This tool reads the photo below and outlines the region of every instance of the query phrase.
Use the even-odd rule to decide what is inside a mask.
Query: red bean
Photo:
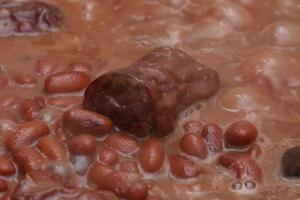
[[[200,135],[190,134],[185,134],[181,140],[179,145],[181,150],[185,153],[191,156],[194,156],[199,158],[204,159],[207,157],[207,148],[205,143],[201,137]]]
[[[136,182],[141,181],[142,176],[140,174],[123,172],[119,171],[114,171],[116,172],[112,172],[103,176],[103,179],[106,181],[102,181],[102,184],[97,186],[101,189],[109,190],[114,192],[120,197],[127,198],[130,194],[131,191],[130,190],[132,185]]]
[[[96,113],[89,111],[81,109],[73,109],[68,111],[64,112],[62,119],[63,119],[63,124],[65,128],[69,130],[74,134],[76,134],[84,132],[90,134],[98,135],[102,135],[108,133],[112,128],[112,124],[111,120],[106,117]]]
[[[118,154],[113,150],[108,148],[102,147],[99,151],[98,157],[101,162],[107,165],[112,166],[116,164],[118,162],[119,158]]]
[[[0,175],[3,176],[8,176],[14,174],[16,170],[14,165],[12,161],[5,156],[4,155],[0,155]]]
[[[45,162],[43,158],[40,153],[33,148],[28,146],[22,146],[17,148],[16,148],[13,153],[13,156],[15,161],[17,165],[21,170],[24,174],[29,173],[27,172],[43,169],[45,166]]]
[[[138,166],[138,163],[136,161],[128,160],[123,162],[122,162],[119,167],[119,170],[124,172],[139,173],[140,173]]]
[[[215,152],[221,152],[223,149],[223,142],[222,129],[216,124],[215,124],[211,123],[213,124],[208,124],[204,126],[202,131],[201,133],[202,139],[203,137],[210,151]]]
[[[106,175],[111,173],[112,171],[112,169],[110,167],[103,165],[99,163],[95,163],[91,165],[88,172],[87,177],[90,183],[94,184],[98,186],[102,186],[106,180],[103,177]]]
[[[169,158],[170,171],[172,175],[178,178],[184,178],[182,179],[190,178],[194,178],[200,175],[200,169],[196,164],[196,163],[183,156],[177,155],[170,155]]]
[[[63,93],[80,91],[84,89],[89,83],[90,81],[90,77],[84,73],[82,72],[69,72],[65,71],[63,72],[59,72],[49,76],[46,80],[45,83],[44,88],[45,92],[50,93],[48,94],[59,93]]]
[[[130,188],[129,194],[127,195],[127,199],[130,200],[143,200],[147,199],[148,193],[148,188],[146,183],[140,182],[136,182],[132,184]]]
[[[97,146],[97,142],[95,137],[91,135],[87,134],[80,134],[72,139],[69,143],[69,149],[72,154],[79,155],[92,155],[96,152]]]
[[[141,147],[139,155],[139,160],[142,167],[145,171],[150,172],[155,172],[159,170],[162,166],[164,162],[165,158],[165,155],[163,146],[159,141],[159,140],[155,138],[151,138],[147,140]]]
[[[63,97],[59,97],[49,98],[48,101],[49,104],[56,107],[65,109],[66,108],[73,107],[80,104],[81,103],[81,99],[79,97],[73,96],[65,97],[65,96]]]
[[[32,75],[28,74],[24,74],[20,73],[20,74],[13,75],[15,76],[13,77],[16,83],[20,85],[32,85],[36,84],[37,81]]]
[[[27,99],[22,102],[19,107],[19,113],[21,118],[26,121],[30,121],[34,119],[38,116],[40,110],[45,107],[45,101],[43,98],[39,97],[36,97],[32,99]]]
[[[25,145],[30,145],[32,144],[41,137],[46,135],[50,133],[49,127],[45,124],[39,121],[32,121],[20,125],[18,129],[14,132],[9,134],[7,137],[6,142],[6,147],[10,150],[12,150],[20,146]]]
[[[203,124],[201,122],[195,121],[187,121],[183,126],[184,133],[189,134],[189,133],[192,134],[197,134],[201,133],[202,127],[203,129]]]
[[[228,146],[239,147],[244,147],[254,142],[257,136],[257,131],[255,126],[251,123],[247,121],[243,120],[244,121],[239,121],[235,123],[228,127],[225,133],[225,138],[226,144],[230,145]]]
[[[5,180],[0,179],[0,192],[5,192],[9,189],[8,188],[7,184]]]
[[[52,56],[46,56],[38,60],[35,67],[38,74],[42,76],[48,76],[52,74],[56,71],[59,66],[59,59],[56,58]]]
[[[124,153],[131,153],[138,150],[139,145],[137,140],[126,133],[111,133],[106,139],[104,142],[107,145],[119,152]]]
[[[45,137],[41,137],[43,138],[39,139],[37,146],[41,152],[45,154],[49,160],[57,160],[59,161],[68,159],[68,156],[66,151],[64,147],[56,138],[47,136]]]
[[[70,71],[88,72],[91,71],[92,68],[91,67],[88,63],[82,62],[73,62],[69,64],[68,69]]]
[[[263,174],[260,167],[250,156],[234,153],[228,153],[221,156],[220,156],[219,160],[219,164],[229,169],[232,169],[236,174],[236,178],[244,180],[248,180],[250,179],[254,180],[258,182],[261,182],[263,178]]]

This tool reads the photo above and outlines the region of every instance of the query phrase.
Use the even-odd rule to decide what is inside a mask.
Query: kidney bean
[[[0,179],[0,192],[5,192],[9,189],[8,188],[7,184],[5,180]]]
[[[12,150],[20,146],[25,145],[30,145],[32,144],[41,137],[46,135],[49,134],[49,127],[45,124],[39,121],[31,121],[20,125],[15,132],[10,133],[7,137],[5,142],[6,146],[9,150]]]
[[[144,143],[141,147],[139,154],[139,159],[141,166],[145,171],[150,172],[155,172],[159,170],[162,166],[164,162],[165,158],[165,155],[163,146],[159,141],[159,140],[155,138],[151,138],[144,142]]]
[[[45,164],[45,162],[43,158],[39,152],[33,148],[28,146],[22,146],[17,148],[16,148],[13,153],[14,160],[23,173],[25,174],[31,171],[39,170],[44,168]]]
[[[70,71],[88,72],[91,71],[92,68],[91,67],[88,63],[82,62],[73,62],[69,64],[68,69]]]
[[[251,123],[247,121],[243,120],[244,121],[239,121],[234,123],[228,127],[225,133],[225,140],[227,145],[234,147],[244,147],[254,142],[257,136],[257,131],[255,126]]]
[[[137,140],[129,135],[129,134],[122,132],[116,132],[108,135],[109,136],[105,139],[104,143],[115,150],[122,153],[131,153],[138,150],[139,145]]]
[[[99,151],[98,156],[99,160],[103,163],[107,165],[112,166],[116,164],[118,162],[119,158],[118,154],[113,150],[108,148],[102,147]]]
[[[129,196],[131,187],[135,182],[141,181],[142,176],[140,174],[124,172],[119,171],[115,171],[105,175],[103,177],[104,180],[101,185],[98,185],[99,188],[109,190],[115,192],[119,197],[126,198]]]
[[[57,57],[49,56],[45,56],[37,61],[35,66],[36,70],[37,73],[42,76],[48,76],[52,74],[58,69],[59,65],[59,59],[55,58]]]
[[[202,139],[203,137],[210,151],[215,152],[221,152],[223,149],[223,142],[222,129],[216,124],[211,123],[204,126],[202,131],[201,133]]]
[[[207,148],[205,143],[201,137],[200,135],[190,134],[185,134],[181,140],[179,145],[181,150],[185,153],[189,155],[194,156],[199,158],[204,159],[207,157]]]
[[[132,184],[130,188],[129,194],[128,194],[126,199],[131,200],[146,200],[148,195],[148,188],[146,183],[142,182],[136,182]]]
[[[81,99],[79,97],[73,96],[65,97],[66,96],[62,97],[58,97],[50,98],[48,99],[48,103],[53,106],[60,108],[64,108],[65,110],[65,108],[74,107],[75,105],[79,105],[81,103]]]
[[[28,74],[18,73],[20,74],[15,74],[13,77],[14,80],[17,84],[22,85],[33,85],[37,83],[37,81],[32,75]]]
[[[50,94],[59,93],[63,93],[80,91],[82,90],[88,85],[90,81],[90,77],[84,73],[82,72],[74,72],[62,71],[64,72],[60,72],[50,75],[45,81],[44,88],[45,92]]]
[[[96,113],[89,111],[81,109],[72,109],[65,112],[64,113],[62,118],[64,127],[69,130],[74,134],[76,134],[84,132],[90,134],[98,135],[102,135],[108,133],[112,128],[112,124],[111,120],[106,117]]]
[[[90,167],[88,172],[87,177],[90,183],[94,184],[101,187],[101,186],[108,180],[104,179],[104,176],[111,173],[112,171],[112,169],[110,167],[103,165],[99,163],[93,163]]]
[[[45,100],[41,97],[36,97],[32,99],[27,99],[22,102],[19,107],[19,113],[21,118],[26,121],[30,121],[34,119],[38,116],[40,110],[45,107]]]
[[[74,167],[75,172],[80,175],[82,175],[86,173],[89,167],[93,161],[91,157],[92,156],[82,155],[75,155],[70,158],[72,159],[70,159]]]
[[[0,103],[1,107],[10,109],[14,109],[15,108],[21,103],[22,99],[20,96],[13,94],[8,94],[10,95],[6,95],[2,97],[1,98]]]
[[[5,156],[4,155],[0,155],[0,175],[3,176],[8,176],[14,174],[16,171],[15,167],[12,161]]]
[[[219,157],[219,164],[229,169],[232,169],[236,174],[236,178],[244,180],[247,180],[252,179],[258,182],[262,182],[263,176],[263,174],[259,165],[249,156],[236,153],[228,153]]]
[[[254,159],[260,156],[262,152],[261,149],[261,147],[257,144],[253,144],[244,152],[249,155]]]
[[[178,178],[184,178],[182,179],[190,178],[194,178],[200,175],[200,169],[196,164],[196,163],[183,156],[179,155],[170,155],[169,158],[170,171],[172,175]]]
[[[58,160],[58,161],[62,160],[66,160],[68,159],[68,155],[64,147],[57,139],[52,137],[47,136],[39,139],[37,146],[41,152],[45,154],[49,160]]]
[[[183,126],[184,133],[187,134],[197,134],[201,133],[202,127],[203,129],[203,124],[201,122],[195,121],[187,121]]]
[[[121,163],[120,162],[119,170],[124,172],[139,173],[140,173],[138,166],[138,163],[136,161],[128,160],[126,161],[125,161]]]
[[[73,154],[80,155],[92,155],[96,152],[97,146],[97,142],[95,137],[91,135],[87,134],[81,134],[79,135],[74,137],[68,144],[70,152]]]

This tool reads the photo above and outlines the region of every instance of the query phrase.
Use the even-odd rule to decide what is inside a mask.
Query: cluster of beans
[[[179,146],[182,152],[186,155],[196,157],[199,159],[204,159],[208,156],[208,152],[221,155],[218,156],[218,164],[234,172],[236,181],[232,185],[232,189],[237,190],[241,190],[244,185],[240,182],[244,182],[245,187],[250,190],[255,189],[256,185],[256,182],[262,182],[263,176],[261,169],[255,160],[261,153],[261,149],[259,145],[255,143],[257,136],[257,131],[255,126],[250,122],[243,120],[244,121],[239,121],[232,124],[227,128],[224,134],[221,128],[216,124],[211,123],[204,126],[200,123],[196,121],[190,121],[184,124],[183,128],[184,130],[184,135],[180,141]],[[198,176],[200,172],[198,167],[192,160],[178,155],[182,160],[186,160],[192,166],[194,172],[192,177]],[[171,164],[171,172],[178,177],[189,177],[188,174],[181,176],[176,172],[176,168],[180,165],[176,164],[173,169]]]
[[[145,174],[160,174],[167,171],[174,180],[196,178],[201,174],[201,169],[194,159],[206,159],[210,152],[219,156],[218,160],[220,165],[234,172],[237,180],[233,185],[233,189],[241,189],[243,184],[239,181],[243,181],[246,188],[254,189],[256,182],[262,181],[262,172],[255,160],[260,154],[260,148],[256,143],[257,131],[254,125],[247,121],[239,121],[228,127],[224,134],[221,128],[216,124],[208,124],[204,126],[198,121],[189,121],[183,125],[184,133],[179,143],[180,153],[174,153],[168,154],[160,138],[152,137],[145,139],[139,139],[125,132],[115,130],[110,119],[101,115],[81,108],[80,98],[72,96],[73,92],[82,91],[90,82],[91,66],[85,63],[79,62],[70,63],[64,71],[58,71],[59,62],[55,59],[46,57],[37,62],[36,67],[37,74],[44,80],[43,90],[47,95],[43,97],[39,96],[25,99],[15,95],[7,95],[0,98],[2,128],[5,132],[3,144],[5,148],[4,152],[0,157],[0,175],[7,178],[0,179],[0,189],[3,193],[14,186],[10,181],[16,176],[30,173],[35,171],[44,170],[53,172],[66,180],[73,180],[77,177],[85,177],[90,189],[109,190],[113,192],[119,197],[131,200],[146,199],[152,184],[146,179]],[[34,87],[37,81],[34,77],[16,75],[12,77],[17,86]],[[78,182],[72,184],[77,187]]]

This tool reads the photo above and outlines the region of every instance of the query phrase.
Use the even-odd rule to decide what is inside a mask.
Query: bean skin
[[[150,138],[142,145],[139,154],[139,160],[142,167],[145,171],[150,172],[155,172],[159,170],[162,166],[164,162],[165,158],[165,155],[163,145],[160,143],[158,139],[154,138]]]
[[[87,134],[81,134],[79,135],[74,137],[69,143],[69,149],[72,154],[79,155],[92,155],[96,152],[97,146],[97,142],[95,137],[91,135]]]
[[[106,117],[96,113],[82,109],[75,108],[77,109],[72,109],[65,112],[64,113],[62,118],[63,120],[63,124],[66,129],[72,132],[72,134],[86,133],[96,135],[102,135],[108,133],[112,128],[112,124],[111,120]]]
[[[244,121],[239,121],[234,123],[228,127],[225,133],[225,138],[226,144],[230,145],[229,146],[241,148],[247,146],[252,143],[254,142],[257,137],[257,131],[255,126],[251,123],[247,121],[243,120]]]
[[[99,160],[103,163],[107,165],[111,166],[115,165],[118,161],[119,160],[119,156],[114,150],[104,147],[102,147],[99,151],[98,156]]]
[[[138,150],[139,146],[138,142],[137,140],[126,133],[112,133],[111,132],[104,142],[106,145],[110,147],[119,152],[124,153],[131,153]]]
[[[82,72],[75,71],[71,72],[65,71],[64,72],[60,72],[50,75],[45,81],[44,88],[45,92],[49,94],[62,93],[74,92],[83,90],[88,85],[91,80],[89,76]]]
[[[16,171],[15,167],[13,163],[10,159],[3,155],[0,155],[0,175],[3,176],[9,176],[15,173]]]
[[[39,140],[37,146],[41,152],[42,152],[46,155],[49,160],[55,160],[60,161],[69,159],[66,151],[64,147],[56,138],[47,136],[40,139]]]
[[[205,159],[207,156],[207,149],[206,145],[200,135],[192,134],[185,134],[181,140],[179,145],[181,150],[188,155],[197,157],[201,159]]]
[[[182,179],[193,178],[199,176],[200,172],[200,170],[196,163],[183,156],[177,155],[170,155],[169,158],[170,171],[172,175],[178,178],[184,178]]]
[[[204,126],[203,129],[201,133],[202,138],[204,138],[209,150],[216,153],[217,152],[221,152],[223,149],[223,136],[221,127],[220,127],[216,124],[211,123]]]
[[[50,132],[49,128],[45,123],[38,121],[31,121],[20,125],[15,132],[10,133],[7,137],[5,142],[6,146],[9,150],[13,150],[18,147],[24,145],[30,145],[32,144],[41,137],[46,135]]]

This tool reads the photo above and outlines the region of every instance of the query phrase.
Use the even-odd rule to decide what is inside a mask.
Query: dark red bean
[[[95,137],[91,135],[87,134],[81,134],[79,135],[74,137],[69,143],[69,149],[72,154],[79,155],[92,155],[96,152],[97,146],[97,142]]]
[[[119,159],[119,155],[113,150],[105,147],[101,147],[103,148],[100,148],[98,156],[99,160],[100,161],[105,164],[111,166],[115,165],[118,161]]]
[[[222,129],[216,124],[208,124],[203,127],[203,128],[201,135],[204,139],[210,151],[215,152],[221,152],[223,149],[223,140]]]
[[[181,150],[185,153],[189,155],[194,156],[199,158],[204,159],[207,157],[207,148],[205,143],[201,137],[200,135],[190,134],[185,134],[181,140],[179,145]]]
[[[163,136],[168,134],[174,130],[178,113],[192,104],[202,99],[208,98],[214,95],[219,86],[219,80],[217,72],[199,63],[181,50],[168,48],[157,48],[143,57],[131,66],[107,73],[102,75],[91,83],[86,90],[83,104],[84,108],[91,110],[109,117],[121,130],[127,131],[139,137],[143,137],[147,135],[154,134],[158,136]]]
[[[57,57],[50,56],[46,56],[38,60],[35,67],[38,74],[42,76],[48,76],[52,74],[58,69],[59,65],[59,59],[55,58]]]
[[[203,124],[201,122],[195,121],[187,121],[183,126],[184,133],[187,134],[200,134],[203,127]]]
[[[299,161],[300,155],[300,146],[296,146],[288,149],[284,153],[281,159],[281,170],[283,177],[290,179],[299,179],[300,177],[300,159]]]
[[[41,152],[45,154],[49,160],[56,160],[60,161],[69,159],[68,158],[68,155],[64,147],[56,138],[47,136],[45,137],[41,137],[43,138],[39,139],[37,146]]]
[[[137,151],[139,147],[138,141],[134,138],[129,135],[130,134],[124,133],[112,133],[105,139],[104,143],[115,150],[122,153],[131,153]]]
[[[139,160],[142,167],[145,171],[150,172],[155,172],[159,170],[162,166],[164,162],[165,158],[165,155],[163,146],[159,141],[158,139],[154,138],[150,138],[142,145],[139,154]]]
[[[90,81],[90,77],[84,73],[82,72],[73,72],[63,71],[65,72],[60,72],[50,75],[45,81],[44,88],[45,92],[50,94],[74,92],[83,90],[89,83]]]
[[[37,83],[37,81],[34,76],[33,76],[29,74],[19,73],[21,74],[15,74],[13,77],[15,82],[20,85],[33,85]]]
[[[190,178],[194,178],[200,175],[200,169],[196,164],[196,163],[183,156],[177,155],[170,155],[169,158],[170,171],[172,175],[178,178],[184,178],[182,179]]]
[[[237,179],[248,180],[250,179],[259,182],[261,182],[263,178],[263,174],[261,169],[259,165],[249,156],[235,153],[228,153],[221,156],[220,156],[219,160],[219,164],[229,169],[231,169],[236,172],[236,177]]]
[[[27,145],[31,145],[41,137],[46,135],[50,133],[49,127],[45,124],[39,121],[31,121],[20,125],[15,132],[9,134],[7,137],[5,142],[6,146],[9,150],[13,150],[18,147],[20,146]]]
[[[8,188],[7,184],[5,180],[0,179],[0,192],[5,192],[9,189]]]
[[[108,133],[112,128],[112,124],[111,120],[106,117],[96,113],[89,111],[81,109],[73,109],[65,112],[64,113],[62,118],[64,127],[70,131],[74,134],[85,133],[97,135],[102,135]]]
[[[129,194],[128,194],[126,199],[131,200],[146,200],[148,195],[148,187],[146,183],[140,182],[136,182],[132,184],[130,188]]]
[[[0,155],[0,175],[3,176],[9,176],[15,173],[16,171],[15,167],[12,161],[7,157],[3,155]]]
[[[88,63],[82,62],[73,62],[69,64],[68,69],[68,70],[72,71],[87,72],[91,71],[92,68],[91,67]]]
[[[17,148],[16,148],[13,153],[13,156],[15,161],[17,165],[21,170],[24,174],[29,173],[27,172],[43,169],[45,166],[45,161],[39,152],[34,149],[34,148],[27,146],[22,146]]]
[[[30,121],[34,119],[38,116],[40,110],[45,107],[45,100],[41,97],[36,97],[32,99],[27,99],[22,102],[19,107],[19,113],[21,118],[26,121]]]
[[[247,121],[243,120],[244,121],[239,121],[234,123],[228,127],[225,133],[225,140],[227,145],[234,147],[244,147],[252,143],[256,140],[257,134],[257,130],[255,126],[251,123]]]

